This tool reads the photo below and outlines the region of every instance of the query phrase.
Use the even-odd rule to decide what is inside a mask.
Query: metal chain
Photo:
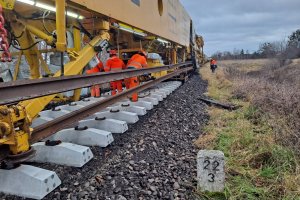
[[[12,60],[11,55],[9,51],[9,44],[7,38],[7,31],[4,26],[5,24],[5,20],[3,16],[3,9],[1,3],[0,6],[0,47],[3,51],[2,55],[0,59],[1,62],[11,62]]]

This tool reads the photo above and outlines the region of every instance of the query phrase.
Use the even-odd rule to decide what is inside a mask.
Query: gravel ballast
[[[118,135],[114,134],[115,141],[107,148],[92,148],[95,158],[81,169],[76,168],[46,164],[38,165],[40,167],[55,171],[62,181],[62,185],[44,198],[52,200],[68,199],[75,200],[84,199],[119,200],[150,199],[195,199],[193,195],[193,191],[196,187],[196,157],[198,150],[193,143],[199,136],[203,127],[208,119],[206,112],[206,105],[197,98],[203,95],[207,86],[206,82],[202,81],[198,74],[195,74],[183,85],[152,110],[144,116],[134,125],[129,125],[129,129],[126,133]],[[0,199],[20,199],[22,198],[0,195]]]

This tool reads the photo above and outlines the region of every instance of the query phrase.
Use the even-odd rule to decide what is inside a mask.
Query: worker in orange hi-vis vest
[[[110,58],[107,60],[105,68],[104,67],[105,72],[113,72],[120,71],[124,69],[125,69],[125,65],[122,59],[118,58],[117,55],[117,51],[115,50],[110,50],[109,55],[110,53]],[[111,88],[111,94],[114,95],[116,94],[116,89],[118,92],[119,93],[123,91],[122,84],[122,80],[116,80],[118,81],[114,81],[110,82]]]
[[[94,67],[86,72],[87,74],[91,74],[98,73],[104,71],[103,63],[102,63],[100,59],[96,56],[96,58],[98,62],[98,64]],[[95,85],[91,87],[91,96],[94,97],[99,97],[101,96],[100,87],[99,85]]]
[[[217,61],[216,60],[212,58],[210,61],[210,65],[212,72],[213,74],[217,68]]]
[[[132,58],[128,61],[126,69],[139,69],[148,67],[147,60],[147,53],[144,51],[142,50],[136,54],[132,56]],[[126,88],[129,89],[135,87],[139,85],[139,82],[138,77],[132,77],[125,80],[125,82]],[[134,102],[138,101],[138,94],[136,93],[135,92],[132,96],[131,100]]]

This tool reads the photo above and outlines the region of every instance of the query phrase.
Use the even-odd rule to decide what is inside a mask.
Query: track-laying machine
[[[178,0],[115,0],[111,1],[103,0],[0,0],[1,7],[0,12],[0,22],[1,72],[8,66],[8,71],[13,68],[11,84],[19,84],[19,75],[23,70],[28,71],[29,79],[36,80],[41,80],[47,77],[65,77],[84,74],[86,69],[97,64],[97,57],[104,60],[108,50],[114,48],[118,50],[119,55],[125,62],[134,53],[142,49],[149,52],[148,61],[150,67],[176,64],[192,60],[194,67],[198,67],[204,59],[203,48],[204,42],[202,37],[195,34],[191,18]],[[7,167],[26,161],[34,153],[30,148],[31,135],[34,130],[31,126],[32,122],[49,103],[59,99],[70,102],[80,99],[81,89],[75,89],[71,96],[66,97],[60,94],[54,94],[21,100],[17,102],[4,103],[0,104],[0,157],[1,167]],[[173,69],[152,73],[152,77],[159,78],[177,69]],[[0,88],[7,80],[6,73],[2,73]],[[0,101],[6,95],[0,91]],[[32,90],[28,89],[28,97]],[[46,85],[44,91],[48,90]],[[178,78],[182,78],[179,74]]]

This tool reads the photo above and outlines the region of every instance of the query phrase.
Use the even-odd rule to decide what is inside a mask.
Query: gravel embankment
[[[138,123],[129,126],[129,130],[125,133],[120,135],[114,135],[115,140],[110,147],[101,149],[97,148],[92,148],[95,158],[83,168],[79,169],[54,165],[43,164],[42,167],[56,172],[63,182],[61,186],[47,196],[45,199],[53,200],[66,199],[76,200],[83,199],[117,200],[154,199],[195,199],[193,196],[193,190],[196,186],[196,158],[197,150],[193,143],[201,133],[201,129],[208,119],[206,112],[206,106],[197,98],[205,92],[207,83],[200,79],[199,75],[194,75],[190,80],[178,89],[166,99],[140,119]],[[10,197],[9,199],[20,199]]]

